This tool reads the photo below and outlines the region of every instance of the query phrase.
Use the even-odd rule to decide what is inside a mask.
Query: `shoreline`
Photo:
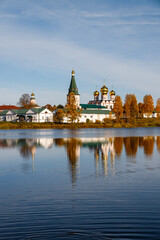
[[[149,127],[160,127],[160,119],[158,118],[152,118],[148,119],[133,119],[128,122],[126,122],[126,119],[121,121],[117,123],[116,120],[112,120],[108,119],[108,121],[104,123],[99,122],[97,123],[64,123],[66,124],[60,123],[61,124],[53,123],[48,123],[50,122],[42,123],[36,123],[16,122],[0,122],[0,130],[5,129],[66,129],[93,128],[130,128]]]

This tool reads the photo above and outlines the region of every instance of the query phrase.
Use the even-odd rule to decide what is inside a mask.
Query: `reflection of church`
[[[18,148],[21,155],[24,159],[32,159],[32,170],[34,170],[34,161],[36,152],[39,148],[43,148],[47,149],[51,148],[55,145],[57,147],[61,147],[65,148],[68,160],[68,164],[72,179],[72,183],[75,184],[79,171],[80,165],[80,152],[81,148],[87,148],[91,150],[94,154],[96,175],[99,176],[113,175],[116,173],[115,162],[121,155],[124,146],[125,153],[127,157],[127,161],[131,161],[135,164],[137,163],[131,160],[135,159],[138,148],[142,148],[144,153],[146,157],[151,157],[154,151],[154,146],[156,142],[157,147],[157,151],[160,152],[160,137],[146,136],[148,137],[118,137],[106,138],[102,137],[92,138],[62,138],[58,139],[48,138],[9,139],[0,139],[0,148]]]

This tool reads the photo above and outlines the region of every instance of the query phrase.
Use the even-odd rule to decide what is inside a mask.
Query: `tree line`
[[[120,120],[121,118],[125,118],[129,120],[132,120],[136,118],[143,118],[145,114],[145,117],[149,118],[153,113],[155,110],[157,113],[157,117],[159,117],[160,115],[160,99],[159,97],[156,103],[156,107],[154,107],[154,103],[153,99],[151,95],[145,95],[143,99],[143,102],[139,102],[138,104],[135,94],[126,94],[124,102],[124,105],[121,98],[121,97],[117,95],[115,98],[115,101],[113,109],[113,113],[114,113],[117,120]]]
[[[121,98],[118,94],[115,98],[114,106],[110,115],[111,119],[112,115],[113,112],[117,121],[120,121],[120,119],[124,118],[131,122],[133,122],[135,118],[143,118],[144,116],[148,118],[152,115],[155,110],[157,112],[157,116],[159,119],[160,115],[160,98],[158,98],[156,103],[156,107],[154,106],[154,102],[152,96],[150,95],[145,95],[143,99],[143,102],[138,102],[136,97],[135,94],[126,94],[125,98],[124,103],[124,105]],[[70,95],[68,103],[67,103],[64,108],[63,106],[59,104],[58,106],[51,106],[49,103],[42,107],[46,107],[50,110],[53,111],[57,108],[56,113],[54,116],[54,122],[59,123],[63,122],[64,117],[65,117],[69,120],[68,121],[72,123],[78,121],[81,116],[81,113],[82,109],[77,109],[77,107],[75,103],[75,97],[73,92],[71,92]],[[23,94],[19,100],[18,105],[19,105],[23,108],[29,108],[33,107],[30,103],[30,98],[29,94]]]

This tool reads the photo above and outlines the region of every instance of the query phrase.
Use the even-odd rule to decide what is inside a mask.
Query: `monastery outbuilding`
[[[23,121],[30,122],[40,122],[38,123],[45,122],[53,122],[53,112],[46,108],[39,107],[36,103],[36,101],[34,93],[31,94],[30,103],[33,107],[34,108],[27,109],[23,109],[19,108],[15,109],[7,109],[1,112],[0,113],[0,121],[7,121],[7,122],[11,121],[15,121],[19,122]]]

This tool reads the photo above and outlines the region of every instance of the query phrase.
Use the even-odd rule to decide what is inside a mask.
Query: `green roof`
[[[31,109],[37,113],[43,112],[42,111],[46,108],[33,108]]]
[[[72,75],[69,89],[69,93],[72,92],[76,95],[79,95],[78,90],[75,79],[74,75]]]
[[[98,110],[94,109],[93,110],[91,109],[92,110],[87,109],[83,109],[81,113],[84,114],[108,114],[111,112],[108,110],[100,110],[96,109]]]
[[[30,109],[16,109],[4,110],[4,111],[0,113],[0,115],[4,115],[8,113],[7,112],[11,111],[18,115],[22,115],[25,114],[30,110],[34,111],[35,113],[39,113],[43,111],[45,108],[32,108]]]
[[[16,114],[21,115],[26,114],[26,112],[30,109],[21,109],[17,111],[11,110],[14,111]]]
[[[4,115],[10,110],[5,110],[1,112],[0,111],[0,115]]]
[[[18,114],[20,110],[23,110],[21,109],[11,109],[11,111],[12,111],[16,114]]]
[[[101,106],[93,104],[94,105],[90,104],[80,104],[80,106],[84,109],[108,109],[104,106]]]

